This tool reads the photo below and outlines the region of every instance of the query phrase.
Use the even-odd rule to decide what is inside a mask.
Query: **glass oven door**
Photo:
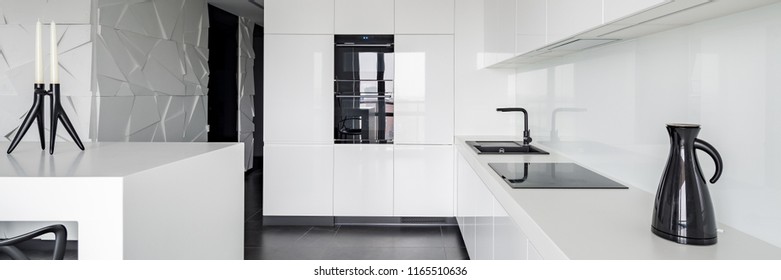
[[[334,135],[335,143],[340,144],[373,143],[385,144],[392,143],[393,135],[393,99],[391,95],[379,95],[367,92],[356,95],[336,95],[334,102],[335,106]]]

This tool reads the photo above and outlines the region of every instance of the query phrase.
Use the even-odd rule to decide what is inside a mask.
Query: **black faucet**
[[[512,108],[497,108],[496,110],[499,112],[522,112],[524,115],[524,121],[523,142],[523,146],[528,146],[532,142],[532,138],[530,136],[530,132],[528,126],[528,115],[527,111],[523,108],[518,107],[516,108],[510,107]]]

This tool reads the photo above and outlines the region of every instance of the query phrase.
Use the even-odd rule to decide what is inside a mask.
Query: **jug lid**
[[[694,124],[676,123],[668,123],[667,126],[670,127],[690,128],[698,128],[701,126],[698,124]]]

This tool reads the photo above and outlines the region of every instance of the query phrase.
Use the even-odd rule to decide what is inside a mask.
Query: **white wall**
[[[0,141],[11,141],[33,102],[35,21],[39,19],[45,24],[42,30],[42,44],[44,51],[44,80],[49,82],[49,29],[48,22],[54,20],[57,24],[60,77],[62,93],[62,104],[82,141],[88,141],[91,110],[92,42],[90,35],[90,14],[91,0],[60,0],[56,1],[34,0],[0,0]],[[26,135],[24,141],[39,141],[38,132],[34,124]],[[58,139],[72,141],[64,129],[58,129]],[[49,133],[48,114],[44,119],[45,133]]]
[[[551,139],[551,116],[555,108],[579,108],[580,112],[562,112],[557,115],[558,135],[562,141],[548,142],[577,161],[614,176],[624,182],[655,193],[668,154],[668,140],[664,124],[678,122],[702,124],[700,138],[710,142],[720,151],[725,163],[723,177],[710,187],[718,220],[781,247],[781,187],[775,175],[781,168],[781,48],[781,3],[579,53],[517,70],[518,105],[526,107],[531,113],[531,130],[536,141]],[[700,153],[700,161],[708,178],[713,173],[710,157]]]
[[[484,31],[484,0],[456,0],[455,9],[455,135],[513,135],[518,128],[516,121],[520,119],[521,115],[514,113],[502,113],[496,112],[496,108],[513,106],[516,100],[514,69],[483,69],[483,63],[486,52],[483,45]]]

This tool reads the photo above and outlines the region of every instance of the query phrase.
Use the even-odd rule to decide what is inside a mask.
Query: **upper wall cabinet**
[[[335,34],[394,34],[394,0],[335,0]]]
[[[604,10],[604,22],[607,23],[652,7],[653,7],[669,1],[667,0],[603,0]]]
[[[565,39],[580,32],[584,31],[602,24],[602,0],[547,0],[547,43],[551,43]]]
[[[395,40],[395,110],[394,114],[395,144],[453,144],[454,118],[454,58],[453,35],[396,35]]]
[[[264,30],[266,34],[334,34],[334,0],[266,0],[264,4],[265,9],[264,13],[265,17]]]
[[[546,0],[516,0],[515,31],[515,54],[522,54],[536,49],[546,44]]]
[[[395,0],[395,34],[454,34],[454,0]]]
[[[264,39],[264,122],[264,139],[266,144],[282,143],[287,144],[333,144],[333,117],[334,35],[279,35],[265,34]]]
[[[484,65],[490,65],[509,58],[513,56],[515,52],[515,15],[516,5],[515,0],[486,0],[483,2],[484,16]]]

